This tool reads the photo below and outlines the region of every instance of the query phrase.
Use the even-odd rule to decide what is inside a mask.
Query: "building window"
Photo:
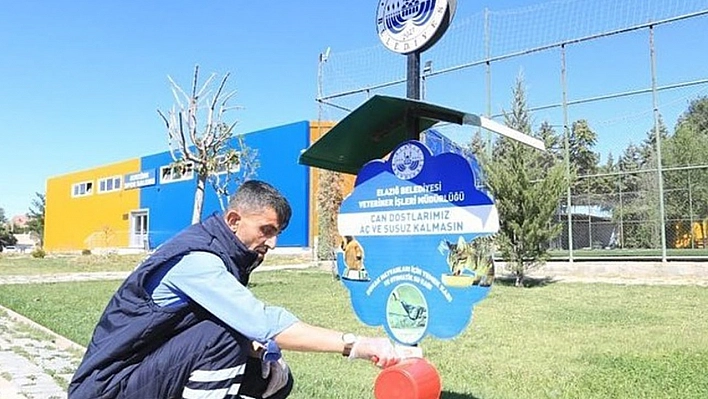
[[[93,194],[93,181],[88,181],[86,182],[77,183],[72,185],[72,197],[79,197],[91,195]]]
[[[105,193],[110,192],[117,191],[121,189],[121,176],[113,176],[106,178],[100,179],[98,182],[98,193]]]
[[[225,174],[227,171],[226,165],[222,164],[223,160],[225,156],[223,155],[219,155],[216,159],[216,168],[215,173],[218,174]],[[237,162],[236,164],[232,166],[229,170],[230,173],[236,173],[240,171],[240,162]]]
[[[176,165],[170,165],[161,167],[160,172],[160,183],[169,183],[179,181],[189,180],[193,178],[194,175],[193,164],[194,163],[188,162]]]

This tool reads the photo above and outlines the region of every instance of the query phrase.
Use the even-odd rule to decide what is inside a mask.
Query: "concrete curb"
[[[5,312],[13,321],[27,325],[33,329],[40,331],[52,337],[52,342],[61,350],[74,350],[78,352],[85,352],[86,348],[66,338],[43,326],[11,310],[0,305],[0,311]]]
[[[0,306],[0,370],[3,374],[0,378],[0,399],[36,399],[61,398],[66,396],[65,384],[69,382],[70,378],[84,351],[83,347],[5,307]]]
[[[630,285],[644,284],[651,285],[689,285],[704,286],[708,285],[708,262],[691,262],[679,261],[662,263],[653,261],[645,262],[602,262],[598,261],[558,262],[549,262],[527,274],[531,278],[548,278],[559,282],[625,284]],[[511,277],[507,266],[504,262],[495,262],[497,277]]]

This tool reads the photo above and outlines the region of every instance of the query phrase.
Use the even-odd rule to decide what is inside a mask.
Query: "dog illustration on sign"
[[[342,277],[343,279],[359,281],[369,281],[369,277],[364,264],[365,251],[362,245],[352,236],[344,236],[342,242],[342,249],[344,253],[344,262],[346,267]]]
[[[492,253],[492,244],[490,236],[479,237],[468,243],[461,235],[455,244],[447,240],[442,241],[438,247],[439,250],[444,256],[447,252],[447,263],[451,273],[442,275],[442,280],[445,285],[456,287],[466,287],[474,285],[485,286],[490,286],[494,278],[494,265]]]

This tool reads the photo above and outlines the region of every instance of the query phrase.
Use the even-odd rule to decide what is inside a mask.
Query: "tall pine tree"
[[[488,185],[494,197],[500,216],[500,231],[497,237],[497,243],[509,270],[516,277],[516,286],[522,286],[529,271],[542,265],[548,258],[549,243],[560,233],[562,226],[554,221],[560,197],[567,187],[564,165],[545,153],[506,138],[502,138],[496,143],[492,159],[482,157]],[[530,116],[528,110],[523,79],[519,77],[514,88],[511,112],[505,114],[505,121],[508,126],[526,134],[531,134]],[[549,131],[545,131],[547,140]]]
[[[44,238],[45,215],[46,209],[46,194],[35,192],[36,198],[32,200],[32,204],[29,210],[28,228],[39,240],[39,247],[43,246]]]

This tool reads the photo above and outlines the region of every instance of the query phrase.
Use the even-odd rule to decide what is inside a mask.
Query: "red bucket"
[[[400,363],[382,370],[375,381],[374,393],[376,399],[439,399],[441,392],[441,379],[435,367],[424,359],[420,358],[403,359]]]

